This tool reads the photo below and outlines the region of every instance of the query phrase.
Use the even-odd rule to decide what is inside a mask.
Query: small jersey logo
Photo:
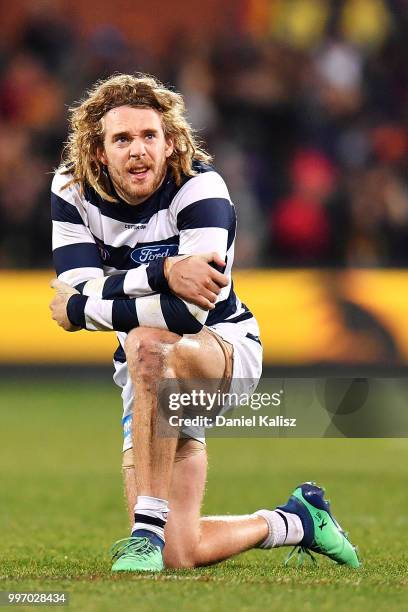
[[[135,249],[131,252],[131,258],[134,262],[142,264],[146,264],[163,258],[176,255],[178,251],[178,245],[174,244],[166,244],[162,245],[156,245],[140,247]]]
[[[125,224],[124,227],[127,231],[129,229],[138,230],[143,230],[147,228],[146,224]]]
[[[97,244],[101,259],[105,262],[108,261],[109,257],[110,257],[109,252],[102,244]]]

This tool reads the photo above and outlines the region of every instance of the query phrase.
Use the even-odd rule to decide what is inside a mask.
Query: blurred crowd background
[[[172,12],[192,10],[192,25],[187,28],[170,21],[155,2],[155,12],[147,15],[154,27],[150,45],[139,33],[138,18],[152,10],[147,2],[119,2],[116,11],[129,7],[121,22],[105,17],[105,1],[85,3],[89,12],[93,6],[93,18],[84,24],[79,9],[85,2],[57,1],[22,2],[7,9],[14,14],[8,32],[0,46],[0,268],[50,267],[49,189],[53,170],[58,164],[67,129],[67,109],[96,80],[116,72],[150,72],[184,94],[191,122],[215,158],[215,167],[223,174],[237,208],[239,223],[236,262],[239,267],[408,267],[408,2],[401,0],[237,0],[212,3],[212,14],[193,3],[172,2]]]

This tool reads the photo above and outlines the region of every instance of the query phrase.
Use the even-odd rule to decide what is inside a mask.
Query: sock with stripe
[[[134,524],[131,532],[132,537],[147,537],[156,545],[163,549],[165,540],[164,535],[164,530],[166,523],[169,510],[167,501],[159,498],[147,496],[138,496],[134,511]]]
[[[257,516],[261,516],[266,520],[268,527],[268,535],[263,542],[259,544],[258,548],[271,548],[289,545],[295,545],[300,543],[304,536],[303,526],[299,516],[295,514],[285,512],[281,510],[269,510],[263,509],[253,513]]]

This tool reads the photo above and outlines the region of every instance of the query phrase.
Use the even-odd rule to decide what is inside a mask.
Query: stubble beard
[[[151,166],[150,169],[153,173],[149,180],[140,185],[134,184],[132,185],[128,179],[129,175],[126,170],[123,170],[125,177],[119,172],[116,169],[108,167],[108,171],[113,184],[116,191],[121,198],[131,205],[137,205],[141,203],[145,200],[158,189],[162,182],[166,173],[167,167],[167,160],[165,157],[160,166],[155,173]]]

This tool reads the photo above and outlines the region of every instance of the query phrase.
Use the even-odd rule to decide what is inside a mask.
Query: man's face
[[[170,139],[166,140],[163,130],[160,114],[156,110],[147,108],[135,108],[128,106],[120,106],[107,112],[104,118],[104,138],[103,149],[98,152],[99,160],[107,167],[115,189],[119,196],[131,205],[138,205],[151,195],[160,185],[165,175],[167,166],[167,158],[173,153],[173,144]]]

